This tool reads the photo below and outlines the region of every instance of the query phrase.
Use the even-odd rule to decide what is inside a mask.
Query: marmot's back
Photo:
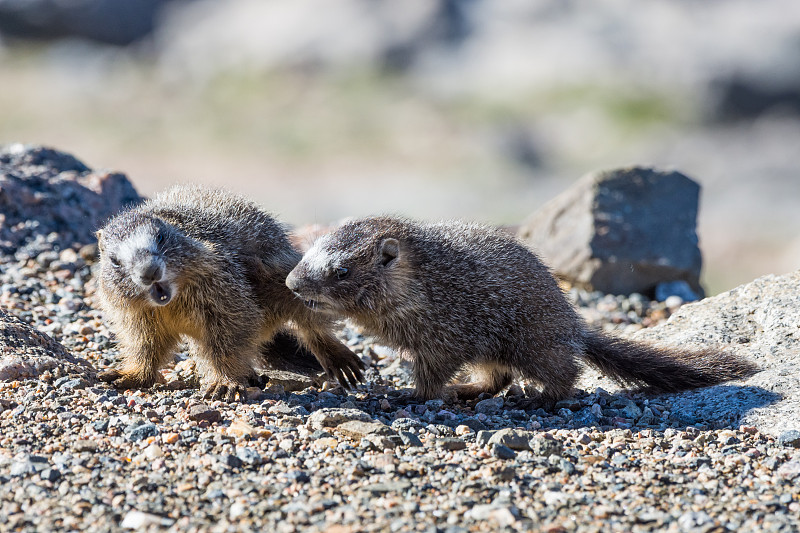
[[[151,213],[178,227],[190,237],[212,243],[221,249],[237,255],[256,255],[273,260],[276,254],[290,257],[295,263],[299,258],[299,253],[295,252],[288,240],[286,227],[254,203],[240,196],[230,194],[223,190],[213,189],[192,185],[178,185],[169,189],[143,204],[140,208],[143,212]]]

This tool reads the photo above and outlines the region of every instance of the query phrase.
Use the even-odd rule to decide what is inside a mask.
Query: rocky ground
[[[782,422],[747,419],[752,409],[784,404],[795,367],[773,338],[773,349],[756,350],[765,322],[752,312],[750,339],[723,337],[718,342],[752,346],[760,365],[782,371],[785,383],[769,379],[708,389],[706,396],[676,395],[655,397],[620,391],[590,372],[573,398],[559,403],[552,411],[518,409],[519,386],[498,397],[462,404],[408,401],[401,390],[409,385],[407,363],[344,325],[340,335],[369,365],[369,384],[350,394],[336,388],[314,388],[300,380],[273,381],[265,390],[250,388],[248,401],[230,404],[203,401],[189,382],[191,359],[164,371],[169,385],[146,391],[116,390],[96,382],[94,370],[113,364],[118,353],[94,301],[92,247],[58,252],[44,246],[38,251],[28,248],[4,259],[0,271],[3,340],[0,375],[0,531],[104,531],[126,529],[190,531],[483,531],[487,530],[592,531],[799,531],[800,523],[800,435],[796,410],[782,411]],[[716,299],[682,307],[678,297],[658,304],[640,296],[614,297],[571,289],[570,296],[591,323],[626,334],[665,336],[683,316],[695,317],[699,332],[706,312],[736,321],[714,307]],[[734,408],[702,409],[716,398],[730,398]],[[793,327],[786,306],[780,315],[774,326]],[[71,356],[29,325],[61,342]]]

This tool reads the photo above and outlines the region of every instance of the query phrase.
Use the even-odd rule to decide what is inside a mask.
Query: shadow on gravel
[[[780,394],[755,386],[721,385],[712,387],[685,392],[678,395],[663,396],[659,397],[668,407],[676,418],[687,425],[703,423],[712,428],[738,425],[740,420],[753,409],[766,407],[783,399]]]
[[[675,394],[654,395],[641,391],[622,390],[612,393],[599,389],[591,392],[577,391],[575,395],[545,408],[535,405],[525,396],[511,395],[479,398],[476,402],[446,402],[441,400],[421,401],[411,397],[412,389],[393,389],[384,394],[375,394],[356,402],[358,407],[379,416],[415,418],[424,425],[437,424],[454,427],[463,423],[475,429],[527,426],[530,421],[538,421],[542,429],[575,429],[585,427],[596,427],[602,430],[621,428],[644,429],[684,429],[689,426],[711,429],[739,426],[742,418],[753,409],[766,407],[779,401],[782,395],[754,386],[744,386],[727,384]],[[290,405],[301,405],[312,411],[327,407],[339,407],[349,400],[346,394],[303,395],[294,393],[285,398]]]

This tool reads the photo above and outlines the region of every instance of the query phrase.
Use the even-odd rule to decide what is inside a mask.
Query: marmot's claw
[[[245,399],[244,389],[242,385],[226,383],[214,382],[205,387],[200,391],[204,399],[217,400],[221,400],[229,403],[237,401],[237,396],[240,401]]]
[[[110,383],[117,380],[122,376],[118,370],[111,369],[113,370],[104,371],[97,374],[97,378],[101,381]]]
[[[326,369],[326,373],[329,378],[338,381],[341,386],[346,389],[353,389],[357,388],[358,384],[364,382],[364,378],[362,368],[364,367],[362,361],[353,355],[352,359],[340,365],[330,369]]]
[[[149,388],[157,382],[163,382],[163,378],[158,373],[155,377],[148,379],[138,375],[125,374],[116,369],[104,371],[97,374],[98,380],[111,384],[118,389],[138,389]]]

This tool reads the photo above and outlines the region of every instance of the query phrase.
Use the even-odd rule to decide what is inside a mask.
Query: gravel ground
[[[89,370],[78,377],[45,369],[37,378],[0,381],[0,530],[37,531],[134,529],[188,531],[475,531],[498,530],[575,531],[800,531],[800,432],[787,431],[774,437],[751,427],[727,427],[714,419],[688,421],[671,413],[664,398],[592,388],[556,405],[552,411],[516,409],[521,389],[515,385],[503,396],[462,404],[408,401],[403,389],[409,387],[407,362],[346,326],[341,337],[370,364],[370,385],[348,395],[336,387],[285,392],[293,382],[250,389],[247,403],[205,402],[179,379],[192,368],[188,359],[164,372],[170,384],[148,391],[117,391],[97,383]],[[58,339],[69,351],[102,369],[114,363],[118,351],[94,306],[90,249],[35,253],[28,249],[0,265],[0,304],[15,316]],[[606,329],[629,331],[662,323],[682,303],[677,299],[658,304],[635,294],[624,299],[572,290],[570,296],[589,321]]]

